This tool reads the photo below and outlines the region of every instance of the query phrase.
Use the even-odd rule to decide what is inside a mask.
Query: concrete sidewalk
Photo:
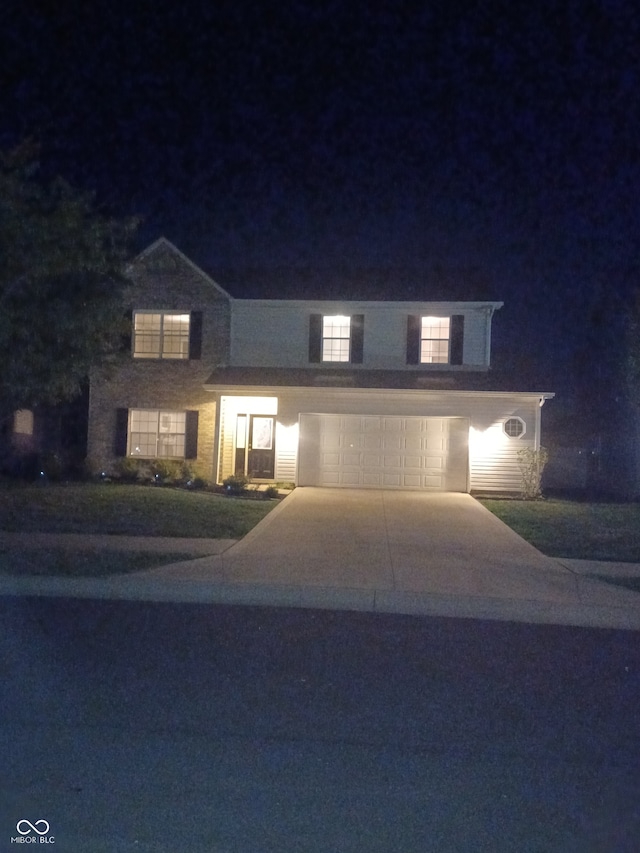
[[[88,597],[340,609],[479,618],[640,630],[640,594],[593,579],[588,575],[607,572],[598,564],[546,558],[468,495],[316,488],[295,490],[240,542],[212,540],[145,540],[159,549],[161,541],[170,552],[199,553],[205,556],[137,574],[99,578],[0,578],[0,594],[59,595]],[[109,544],[90,536],[92,546],[126,548],[129,537],[109,537]],[[617,570],[631,573],[631,567]]]

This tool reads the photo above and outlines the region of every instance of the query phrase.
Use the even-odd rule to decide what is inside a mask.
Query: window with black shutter
[[[359,364],[363,362],[364,342],[364,315],[359,314],[350,316],[311,314],[310,318],[309,331],[309,363],[346,363]]]

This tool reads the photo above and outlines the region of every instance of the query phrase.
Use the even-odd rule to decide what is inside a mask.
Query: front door
[[[273,479],[275,471],[275,418],[271,416],[257,415],[238,415],[237,421],[236,436],[235,469],[237,474],[245,474],[252,479]]]

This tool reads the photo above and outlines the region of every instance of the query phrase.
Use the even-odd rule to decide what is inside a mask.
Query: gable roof
[[[173,244],[173,243],[163,236],[161,236],[136,256],[128,265],[127,271],[131,269],[136,263],[143,261],[155,254],[162,251],[172,254],[189,267],[200,277],[202,278],[219,292],[223,296],[230,300],[234,298],[203,270],[192,261]]]

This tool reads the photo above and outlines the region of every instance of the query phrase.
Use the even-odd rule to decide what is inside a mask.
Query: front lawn
[[[41,548],[26,549],[6,548],[0,550],[0,574],[22,576],[95,577],[127,574],[159,567],[167,564],[193,559],[194,554],[133,551],[122,551],[110,549],[82,548],[84,549],[54,547],[45,549]]]
[[[551,499],[533,501],[481,499],[482,504],[525,539],[545,554],[553,557],[628,562],[640,562],[640,503],[598,503]]]
[[[165,487],[87,483],[83,484],[3,484],[0,488],[0,530],[15,532],[83,533],[200,538],[217,538],[240,539],[250,530],[276,505],[276,501],[236,498],[200,491],[193,492]]]

